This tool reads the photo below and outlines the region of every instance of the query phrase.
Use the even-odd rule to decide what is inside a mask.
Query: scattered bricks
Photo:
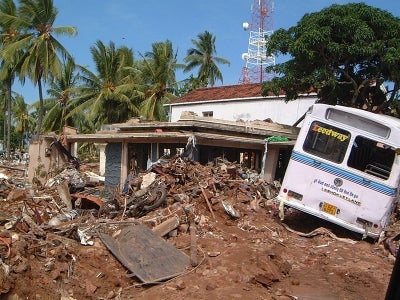
[[[91,282],[90,279],[86,278],[85,283],[86,290],[87,294],[91,294],[95,293],[95,291],[99,288]]]

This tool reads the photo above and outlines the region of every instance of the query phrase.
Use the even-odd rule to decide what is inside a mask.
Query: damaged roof
[[[185,95],[172,101],[171,104],[186,103],[204,101],[211,101],[232,99],[255,98],[262,98],[261,89],[262,85],[258,83],[245,84],[225,86],[211,87],[202,88],[196,89]],[[271,93],[269,96],[276,96]]]
[[[282,91],[277,95],[269,91],[267,95],[262,95],[262,84],[258,83],[252,83],[248,84],[242,84],[225,86],[209,87],[199,88],[192,91],[188,93],[181,97],[175,99],[165,105],[171,105],[188,104],[198,102],[208,102],[233,100],[254,99],[268,99],[285,98],[285,93],[286,92]],[[317,96],[315,89],[310,89],[312,90],[302,92],[298,95],[299,97],[312,95]]]

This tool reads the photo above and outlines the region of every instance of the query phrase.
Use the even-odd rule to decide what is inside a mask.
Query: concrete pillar
[[[153,162],[154,162],[158,160],[160,156],[159,151],[159,144],[157,143],[152,143],[151,146],[151,153],[150,157],[152,161]]]
[[[131,159],[127,156],[129,155],[128,150],[128,144],[127,142],[123,142],[122,144],[121,163],[121,189],[122,189],[126,179],[128,175],[129,163],[129,159]]]
[[[71,155],[78,158],[78,144],[79,143],[75,142],[71,145]]]
[[[105,152],[106,148],[106,144],[98,144],[99,150],[99,174],[100,176],[104,176],[105,174],[106,158],[106,154]]]
[[[269,143],[267,150],[267,154],[265,162],[264,171],[264,180],[267,182],[272,183],[275,177],[276,168],[278,163],[279,157],[279,147],[272,147]]]

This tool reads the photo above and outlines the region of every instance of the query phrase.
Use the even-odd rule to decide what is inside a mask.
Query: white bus
[[[304,120],[291,156],[277,199],[280,203],[280,207],[288,206],[339,225],[352,231],[374,238],[378,238],[388,224],[399,197],[400,159],[400,119],[373,113],[354,108],[316,104],[311,107]]]

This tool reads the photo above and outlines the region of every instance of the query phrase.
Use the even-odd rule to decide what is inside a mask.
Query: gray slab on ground
[[[184,253],[173,246],[162,238],[153,233],[149,228],[141,224],[124,227],[119,235],[115,238],[103,233],[100,234],[100,238],[106,246],[121,263],[131,272],[144,283],[149,283],[163,281],[177,276],[185,272],[190,264],[190,258]]]

